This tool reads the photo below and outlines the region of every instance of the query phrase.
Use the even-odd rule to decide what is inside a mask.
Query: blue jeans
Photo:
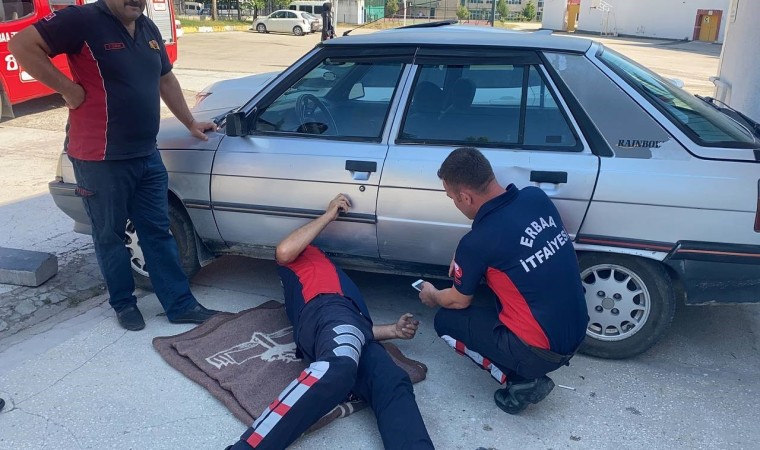
[[[169,230],[168,201],[168,174],[157,150],[149,156],[124,160],[87,161],[71,158],[77,183],[77,193],[83,200],[86,211],[92,223],[93,239],[96,256],[110,295],[109,302],[117,313],[136,304],[135,289],[130,260],[130,254],[125,245],[125,228],[128,218],[132,220],[139,238],[141,247],[155,292],[170,321],[198,303],[190,291],[189,282],[180,265],[177,246]]]

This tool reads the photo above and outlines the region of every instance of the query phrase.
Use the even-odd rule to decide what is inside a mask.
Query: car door
[[[340,193],[347,194],[352,204],[351,211],[340,216],[316,241],[326,251],[377,259],[376,210],[377,192],[386,153],[390,111],[396,111],[397,88],[412,59],[413,50],[367,51],[357,58],[348,50],[322,48],[299,67],[280,79],[276,85],[252,101],[245,112],[251,130],[248,135],[224,137],[215,158],[211,182],[212,207],[222,237],[229,245],[243,249],[243,253],[266,253],[291,231],[323,213],[330,200]]]
[[[401,102],[406,105],[404,113],[397,115],[378,197],[378,236],[380,256],[385,259],[421,263],[448,265],[459,240],[470,228],[471,222],[462,215],[446,195],[436,172],[450,151],[463,146],[477,147],[488,158],[500,183],[504,186],[513,183],[519,187],[534,185],[544,190],[558,207],[568,232],[574,236],[579,228],[592,195],[599,164],[598,157],[593,154],[535,52],[486,50],[444,51],[421,48],[415,61],[414,80]]]
[[[291,11],[285,11],[285,20],[283,20],[283,31],[287,33],[293,33],[293,28],[297,25],[304,29],[304,25],[301,21],[301,19],[295,12]]]
[[[285,31],[285,26],[283,22],[285,21],[285,11],[276,11],[271,14],[266,21],[266,26],[268,31],[277,32],[281,32]]]

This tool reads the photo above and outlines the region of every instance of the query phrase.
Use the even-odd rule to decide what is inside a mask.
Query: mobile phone
[[[422,279],[420,279],[412,283],[412,287],[418,291],[421,291],[424,280]]]

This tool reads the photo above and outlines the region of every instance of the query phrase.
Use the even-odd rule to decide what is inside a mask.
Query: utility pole
[[[491,11],[491,26],[494,27],[495,25],[495,20],[496,4],[496,0],[491,0],[492,4]]]

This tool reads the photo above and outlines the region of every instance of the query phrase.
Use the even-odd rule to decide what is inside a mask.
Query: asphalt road
[[[493,404],[492,393],[498,386],[466,359],[451,352],[432,330],[433,312],[418,303],[408,277],[354,273],[377,321],[389,321],[410,310],[423,321],[417,339],[399,344],[407,354],[429,365],[428,379],[415,387],[422,412],[438,449],[573,448],[757,448],[760,436],[757,425],[757,406],[760,401],[760,307],[754,306],[679,307],[671,330],[661,342],[645,354],[621,362],[579,356],[552,375],[556,382],[576,389],[556,389],[543,403],[514,418],[501,413]],[[139,334],[120,331],[102,295],[74,302],[38,303],[39,291],[0,285],[0,314],[18,308],[20,297],[38,309],[3,330],[0,316],[0,396],[9,402],[0,416],[0,448],[150,448],[225,448],[245,429],[221,404],[164,364],[150,346],[151,337],[182,332],[186,327],[168,325],[153,294],[142,293],[140,302],[149,326]],[[98,281],[88,238],[71,232],[71,223],[48,199],[46,182],[52,180],[66,114],[58,99],[50,98],[23,105],[19,118],[0,124],[0,246],[56,252],[61,260],[61,286]],[[190,34],[180,40],[180,59],[175,70],[190,100],[198,89],[217,79],[282,69],[316,45],[318,37],[247,33]],[[281,296],[272,263],[227,256],[204,268],[193,280],[193,291],[206,306],[235,311]],[[710,44],[608,39],[604,42],[666,76],[680,78],[693,93],[712,94],[708,77],[715,74],[720,47]],[[370,413],[365,411],[298,441],[293,449],[352,448],[382,448]]]

